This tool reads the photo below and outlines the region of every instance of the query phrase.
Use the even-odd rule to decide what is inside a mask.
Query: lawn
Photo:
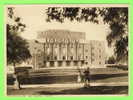
[[[110,68],[99,68],[97,69],[91,69],[91,82],[94,83],[105,83],[107,84],[113,82],[117,84],[116,86],[92,86],[88,88],[78,87],[46,87],[30,88],[24,88],[21,90],[16,90],[9,88],[7,88],[7,94],[10,95],[84,95],[109,94],[122,94],[127,95],[128,93],[128,85],[126,86],[119,86],[119,83],[122,82],[127,82],[128,84],[128,72],[129,71],[125,70]],[[71,69],[66,70],[62,69],[59,71],[58,69],[48,70],[43,69],[43,70],[30,71],[29,76],[25,78],[22,78],[21,84],[25,85],[29,85],[34,84],[32,85],[43,84],[60,84],[64,84],[64,85],[68,83],[73,85],[73,83],[76,83],[77,85],[77,75],[78,71],[74,69],[70,70]],[[13,84],[13,81],[11,77],[12,76],[8,77],[8,84]]]
[[[68,70],[61,69],[59,70],[61,71],[57,71],[60,69],[55,69],[50,70],[46,69],[46,70],[44,69],[42,70],[36,70],[30,71],[29,76],[25,77],[22,77],[21,82],[21,84],[46,84],[63,83],[76,83],[77,81],[77,77],[78,71],[75,69],[66,69]],[[128,71],[123,70],[119,69],[109,68],[98,68],[96,69],[91,69],[91,81],[94,82],[128,82]],[[13,79],[11,75],[6,78],[8,78],[7,81],[9,85],[13,84]]]
[[[62,88],[57,87],[53,88],[54,87],[50,88],[45,87],[35,88],[24,88],[21,90],[15,90],[11,89],[7,91],[7,95],[103,95],[101,94],[108,95],[128,95],[128,86],[94,86],[92,87],[86,88],[82,87],[70,88],[66,87]]]

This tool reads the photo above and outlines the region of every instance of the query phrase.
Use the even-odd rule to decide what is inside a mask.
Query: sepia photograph
[[[6,51],[6,59],[5,74],[6,78],[5,87],[6,87],[5,92],[7,96],[45,96],[49,95],[51,96],[66,95],[91,96],[95,95],[128,96],[129,94],[129,68],[128,53],[129,49],[128,46],[129,22],[128,18],[129,14],[129,8],[127,4],[48,4],[42,5],[36,5],[6,5],[4,11],[5,17],[5,31],[6,45],[5,43]]]

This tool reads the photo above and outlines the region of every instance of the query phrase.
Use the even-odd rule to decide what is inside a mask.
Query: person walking
[[[84,87],[89,87],[90,85],[90,68],[88,67],[84,72]]]

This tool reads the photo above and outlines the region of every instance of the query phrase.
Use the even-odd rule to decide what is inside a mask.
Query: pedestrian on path
[[[80,83],[81,81],[81,75],[79,73],[77,77],[77,82]]]
[[[90,68],[88,67],[84,72],[84,87],[89,87],[90,85]]]

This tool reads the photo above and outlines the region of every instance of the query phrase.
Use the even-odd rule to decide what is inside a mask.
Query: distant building
[[[28,43],[30,44],[29,49],[31,51],[32,57],[31,61],[35,68],[39,68],[56,67],[67,67],[72,66],[70,67],[78,66],[82,67],[86,66],[90,66],[91,68],[92,64],[94,67],[103,67],[105,63],[105,47],[104,42],[93,40],[95,41],[87,41],[85,38],[85,33],[81,32],[76,32],[65,30],[46,30],[48,31],[39,32],[38,35],[37,40]]]
[[[32,58],[28,61],[28,65],[29,63],[33,65],[35,69],[37,67],[39,68],[39,67],[43,67],[44,66],[44,48],[43,48],[44,46],[42,44],[38,43],[35,40],[30,40],[30,41],[28,41],[29,42],[29,49],[32,56]],[[39,67],[38,66],[39,66]]]
[[[90,63],[92,66],[92,67],[96,66],[97,67],[103,67],[101,66],[105,67],[103,66],[105,63],[106,58],[105,45],[103,41],[99,41],[93,40],[94,41],[90,41],[91,51],[90,50],[91,54],[91,57],[90,55],[91,60]]]

